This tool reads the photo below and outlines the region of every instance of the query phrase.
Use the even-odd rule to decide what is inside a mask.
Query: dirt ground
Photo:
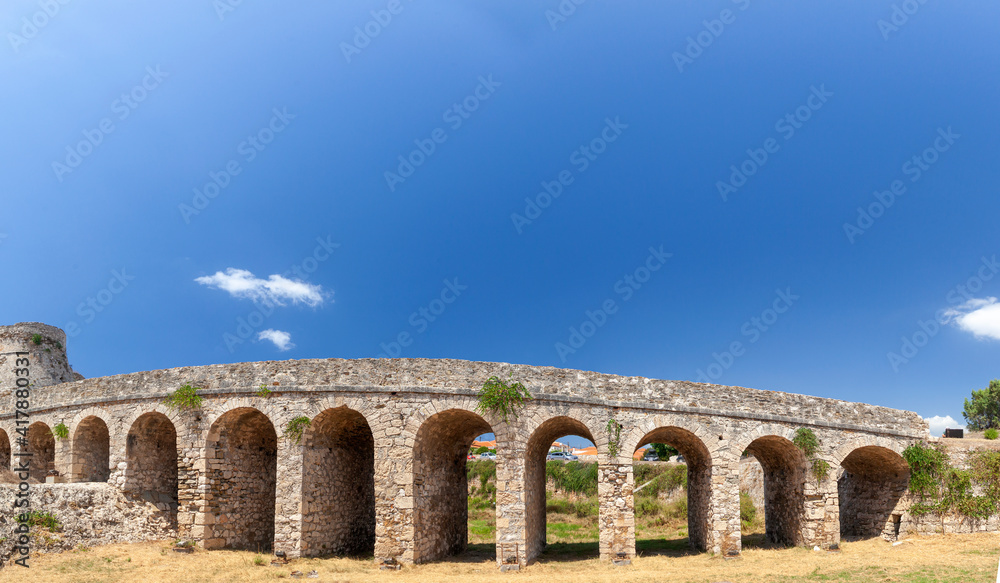
[[[688,551],[674,541],[641,541],[639,555],[629,567],[616,567],[591,558],[596,548],[591,543],[551,545],[541,560],[516,573],[499,573],[493,563],[491,545],[475,545],[468,553],[453,560],[417,566],[405,566],[399,571],[380,571],[371,559],[303,559],[278,567],[265,564],[271,559],[251,552],[197,550],[192,554],[173,553],[168,542],[118,545],[33,557],[30,570],[10,565],[0,572],[0,579],[6,583],[87,583],[238,582],[290,581],[292,571],[318,571],[320,577],[307,580],[342,583],[351,582],[477,583],[509,581],[517,582],[630,583],[676,582],[691,583],[787,583],[803,581],[834,581],[842,583],[995,583],[1000,555],[1000,534],[988,534],[915,537],[895,546],[879,539],[844,543],[840,553],[818,552],[802,548],[778,549],[754,548],[751,540],[740,558],[728,560]]]

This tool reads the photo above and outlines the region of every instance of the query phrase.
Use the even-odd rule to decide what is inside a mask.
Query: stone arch
[[[29,446],[29,450],[32,454],[29,477],[44,483],[48,472],[55,469],[55,440],[50,427],[45,423],[40,421],[31,424],[28,429],[27,438]]]
[[[688,524],[689,542],[692,547],[702,551],[709,550],[712,528],[712,515],[711,510],[713,461],[711,452],[705,441],[707,434],[705,429],[700,427],[694,429],[683,427],[678,424],[660,425],[650,429],[650,425],[669,421],[661,419],[642,424],[645,432],[638,440],[629,439],[629,451],[633,452],[650,443],[664,443],[676,448],[685,459],[687,467]]]
[[[370,424],[360,412],[343,405],[326,409],[316,416],[303,436],[302,531],[302,549],[306,556],[334,554],[339,555],[370,555],[374,552],[375,538],[374,440]]]
[[[118,429],[113,437],[114,446],[125,448],[127,444],[122,440],[127,438],[128,432],[140,418],[154,413],[161,415],[173,425],[179,440],[189,424],[186,420],[179,416],[177,409],[172,409],[161,403],[145,403],[141,409],[133,410],[127,415],[120,419]]]
[[[781,427],[765,431],[745,445],[738,445],[734,450],[738,456],[745,450],[760,463],[764,477],[764,495],[765,535],[770,542],[790,546],[802,545],[804,541],[802,530],[805,511],[805,485],[808,474],[808,462],[802,451],[792,442],[793,430]]]
[[[486,433],[495,433],[489,423],[476,413],[465,409],[453,408],[433,414],[419,426],[413,444],[412,476],[413,483],[414,523],[413,560],[418,564],[465,552],[468,540],[468,521],[466,459],[468,450],[476,436]],[[500,443],[498,435],[498,454]]]
[[[12,454],[11,443],[8,435],[6,431],[0,428],[0,470],[8,470],[11,466]]]
[[[157,505],[160,509],[176,513],[178,506],[178,462],[177,431],[174,423],[163,413],[153,411],[140,414],[130,425],[126,438],[125,451],[126,464],[124,490],[140,496],[147,501]]]
[[[903,511],[897,509],[897,505],[908,489],[910,471],[907,463],[901,454],[899,444],[880,438],[868,437],[851,443],[838,450],[836,457],[841,469],[838,478],[840,529],[841,539],[854,540],[877,537],[896,538]]]
[[[208,486],[204,513],[210,517],[205,549],[227,548],[262,551],[271,549],[274,541],[277,473],[277,434],[271,420],[258,409],[251,407],[238,407],[219,415],[211,425],[206,438],[204,483]]]
[[[585,424],[570,416],[557,416],[548,419],[538,425],[528,439],[524,454],[525,472],[525,522],[526,560],[530,561],[541,553],[546,544],[546,456],[552,443],[556,438],[566,435],[578,435],[588,439],[596,444],[593,434]]]
[[[110,432],[107,424],[102,418],[95,415],[88,415],[74,425],[71,446],[71,475],[74,482],[107,482],[110,476]]]

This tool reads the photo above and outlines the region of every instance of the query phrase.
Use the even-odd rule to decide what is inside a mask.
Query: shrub
[[[68,438],[69,434],[68,426],[61,422],[54,426],[52,430],[52,435],[58,439],[63,439]]]
[[[687,487],[687,465],[670,466],[643,464],[637,464],[633,466],[634,476],[634,481],[637,487],[652,482],[642,488],[636,495],[643,496],[657,497],[662,492],[669,492],[681,487]]]
[[[654,497],[637,497],[635,500],[635,515],[641,517],[650,517],[659,515],[664,512],[663,505]]]
[[[742,527],[745,531],[749,529],[754,525],[757,515],[757,510],[751,497],[746,492],[740,492],[740,518]]]
[[[597,463],[582,463],[578,461],[563,462],[551,461],[546,464],[546,476],[553,481],[556,489],[589,496],[597,494]]]
[[[300,416],[289,421],[284,430],[284,436],[298,444],[301,442],[302,435],[307,427],[311,425],[311,421],[308,417]]]
[[[819,440],[810,428],[799,428],[796,433],[793,439],[793,443],[802,450],[806,457],[812,459],[815,455],[819,448]]]
[[[62,526],[56,515],[49,511],[42,512],[40,511],[34,510],[27,513],[28,518],[27,523],[33,526],[38,526],[47,530],[53,533],[58,532],[62,530]]]
[[[984,434],[985,439],[990,440],[996,440],[1000,434],[1000,432],[995,428],[990,428],[985,431]]]
[[[263,556],[258,554],[257,556],[256,554],[253,560],[253,564],[257,566],[265,566],[267,563],[264,557]]]
[[[516,418],[519,410],[532,398],[525,386],[520,382],[506,382],[495,376],[491,376],[484,384],[479,394],[476,410],[484,415],[493,414],[506,423],[509,418]]]
[[[201,388],[197,387],[193,387],[188,383],[173,392],[164,402],[169,408],[182,410],[197,409],[201,407],[203,399],[197,392]]]

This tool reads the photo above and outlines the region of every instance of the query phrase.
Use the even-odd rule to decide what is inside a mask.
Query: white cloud
[[[990,338],[1000,340],[1000,304],[995,296],[982,299],[971,299],[961,306],[947,310],[944,314],[949,317],[962,329],[973,334],[978,338]]]
[[[945,429],[964,429],[964,425],[961,424],[949,415],[945,416],[936,416],[925,418],[929,425],[931,435],[938,436],[942,435]]]
[[[279,351],[286,351],[295,346],[295,345],[291,343],[291,335],[287,332],[272,329],[268,329],[258,333],[258,340],[267,340],[272,342],[277,347]]]
[[[303,303],[311,307],[323,304],[326,298],[321,286],[296,280],[291,280],[277,274],[269,276],[266,280],[255,277],[250,271],[229,267],[225,272],[217,272],[213,275],[195,278],[197,283],[217,288],[227,292],[234,297],[266,302],[277,305],[284,305],[287,300],[294,304]]]

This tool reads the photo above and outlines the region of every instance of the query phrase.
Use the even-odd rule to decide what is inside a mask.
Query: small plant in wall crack
[[[484,415],[492,414],[499,418],[506,424],[510,418],[516,419],[519,411],[523,408],[526,402],[532,398],[525,386],[520,382],[514,382],[511,377],[507,382],[496,376],[491,376],[484,384],[479,394],[476,410]]]
[[[264,398],[268,397],[273,393],[266,383],[259,385],[257,392],[256,390],[256,395]]]
[[[297,444],[301,443],[302,436],[305,430],[311,423],[310,418],[303,416],[295,418],[288,422],[283,433],[285,437],[293,441]]]
[[[53,436],[59,439],[64,439],[68,438],[69,434],[68,426],[61,422],[53,427],[52,432]]]
[[[621,435],[622,425],[617,420],[612,417],[609,420],[606,427],[608,433],[609,453],[612,458],[616,458],[619,454],[621,450]]]
[[[819,484],[828,474],[830,466],[826,461],[818,458],[817,455],[821,443],[812,430],[807,428],[799,428],[796,432],[795,436],[792,441],[803,453],[810,462],[813,474]]]
[[[189,384],[186,384],[170,394],[164,402],[170,409],[191,410],[201,408],[203,398],[196,392],[201,388],[197,387],[193,387]]]

